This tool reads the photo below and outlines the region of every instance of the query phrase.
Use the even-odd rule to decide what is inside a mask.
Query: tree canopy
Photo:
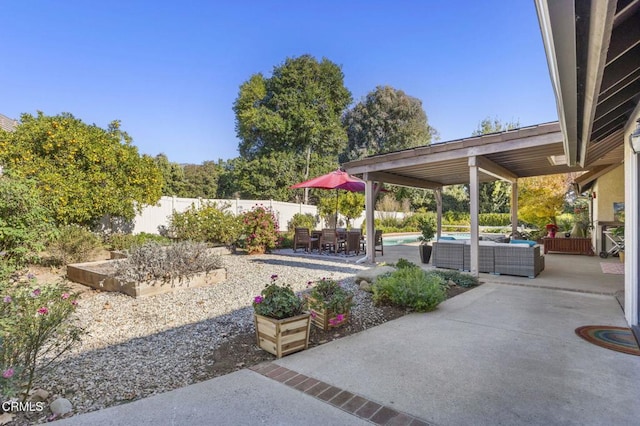
[[[497,180],[496,181],[481,183],[479,187],[479,209],[481,213],[507,213],[510,211],[511,189],[511,185],[505,181]],[[498,118],[493,118],[487,117],[478,123],[478,127],[471,135],[476,136],[510,130],[520,127],[519,121],[502,123]]]
[[[428,144],[437,136],[436,130],[429,125],[420,100],[390,86],[378,86],[346,113],[343,119],[343,123],[347,131],[348,145],[341,157],[341,161],[349,161],[372,155],[395,151]]]
[[[272,77],[266,78],[261,74],[255,74],[247,81],[240,86],[240,91],[233,107],[236,117],[236,132],[240,140],[239,149],[241,156],[250,160],[276,152],[286,152],[305,156],[309,149],[322,155],[336,155],[343,150],[346,137],[340,118],[352,99],[351,94],[344,84],[344,77],[340,67],[324,57],[320,62],[310,55],[303,55],[296,58],[287,58],[283,64],[274,67]]]
[[[565,201],[565,197],[570,187],[571,178],[569,174],[552,175],[524,178],[519,180],[518,215],[521,220],[527,223],[533,224],[543,229],[546,224],[551,223],[556,223],[556,216],[562,213]]]
[[[106,130],[94,125],[87,125],[67,112],[53,117],[39,112],[36,117],[26,113],[21,116],[21,123],[14,132],[0,131],[0,163],[18,177],[33,179],[40,191],[43,204],[51,211],[56,222],[63,224],[73,223],[87,225],[92,224],[106,214],[131,219],[143,206],[156,203],[161,196],[162,176],[151,157],[139,154],[130,137],[120,129],[120,123],[114,120]]]

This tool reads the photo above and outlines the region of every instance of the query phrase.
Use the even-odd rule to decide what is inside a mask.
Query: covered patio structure
[[[471,243],[471,273],[477,276],[479,259],[479,183],[500,179],[511,183],[511,225],[514,232],[517,227],[517,195],[519,178],[588,170],[578,165],[568,166],[565,159],[561,127],[557,121],[528,127],[441,143],[370,157],[345,164],[345,169],[354,174],[361,174],[367,183],[366,192],[366,212],[367,234],[374,232],[373,208],[375,197],[373,186],[375,181],[404,186],[435,190],[437,210],[437,238],[442,234],[442,187],[456,184],[469,184],[470,189]],[[621,155],[606,155],[588,166],[598,167],[621,160]],[[368,246],[367,251],[370,262],[375,262],[375,252]]]

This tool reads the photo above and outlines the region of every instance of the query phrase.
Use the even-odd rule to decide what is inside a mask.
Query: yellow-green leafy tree
[[[41,195],[43,203],[52,213],[57,224],[71,224],[92,225],[106,214],[131,220],[144,205],[154,204],[160,199],[163,182],[161,173],[151,157],[139,154],[130,137],[121,129],[119,121],[113,121],[106,130],[94,125],[88,125],[67,112],[51,117],[38,112],[37,116],[26,114],[21,115],[21,123],[14,132],[0,131],[0,164],[17,176],[34,180]]]
[[[518,213],[519,219],[527,223],[534,224],[540,228],[543,229],[546,224],[556,222],[556,217],[562,213],[566,195],[569,189],[570,181],[569,175],[565,174],[551,175],[525,178],[518,180]]]

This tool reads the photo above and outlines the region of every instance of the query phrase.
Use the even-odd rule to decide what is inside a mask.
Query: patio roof
[[[368,174],[369,179],[405,186],[434,189],[444,186],[469,182],[469,157],[475,157],[480,160],[480,182],[502,179],[512,181],[518,178],[587,170],[577,165],[571,168],[564,163],[563,135],[558,121],[496,133],[462,139],[373,156],[347,163],[342,166],[351,174]],[[600,158],[598,162],[603,164],[616,160],[607,158]]]
[[[598,1],[592,0],[568,1],[535,0],[552,82],[556,96],[560,121],[565,137],[564,142],[569,164],[592,165],[602,156],[619,156],[623,149],[624,130],[633,115],[640,99],[640,0]]]

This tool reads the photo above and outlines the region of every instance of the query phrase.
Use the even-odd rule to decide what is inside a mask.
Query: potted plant
[[[271,282],[262,290],[261,295],[255,297],[253,301],[254,315],[254,321],[258,346],[262,349],[273,354],[278,358],[308,348],[310,324],[310,314],[304,311],[305,301],[296,295],[289,285],[280,285],[276,283],[278,275],[271,275]]]
[[[348,321],[351,307],[354,305],[353,300],[353,293],[341,286],[338,282],[327,278],[323,278],[315,283],[309,282],[307,287],[312,287],[310,292],[306,297],[313,324],[325,331],[343,324]]]
[[[436,227],[435,219],[430,216],[421,216],[418,221],[420,230],[422,235],[417,239],[422,242],[419,247],[420,257],[422,263],[429,263],[432,251],[432,246],[428,244],[432,239],[435,235]]]

